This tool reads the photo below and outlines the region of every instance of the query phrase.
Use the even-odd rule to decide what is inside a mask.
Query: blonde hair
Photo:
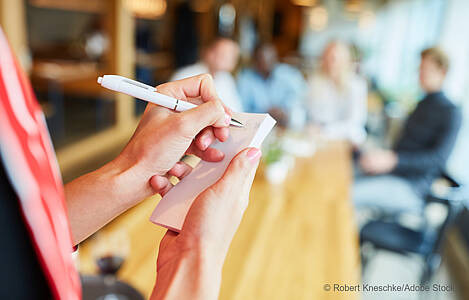
[[[329,78],[336,84],[339,89],[346,89],[346,84],[352,71],[352,55],[350,47],[347,43],[339,40],[331,40],[326,46],[323,51],[322,58],[321,73],[325,76]],[[328,52],[333,46],[336,50],[334,51],[340,51],[340,53],[345,59],[344,64],[340,66],[339,74],[338,74],[337,78],[331,78],[330,74],[326,71],[324,67],[325,57]]]
[[[433,47],[425,49],[421,53],[421,58],[429,58],[436,63],[439,68],[445,72],[447,72],[450,64],[448,55],[440,48],[438,47]]]

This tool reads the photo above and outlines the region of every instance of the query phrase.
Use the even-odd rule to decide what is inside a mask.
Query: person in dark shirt
[[[446,163],[455,143],[461,123],[462,118],[460,109],[451,102],[441,90],[449,67],[449,59],[443,51],[437,48],[428,48],[421,53],[420,76],[420,84],[426,95],[406,121],[402,134],[392,150],[374,150],[361,155],[359,162],[362,171],[368,175],[356,179],[354,186],[353,199],[357,208],[375,206],[394,212],[420,213],[424,203],[422,199],[430,190],[432,182],[439,176],[445,168]]]

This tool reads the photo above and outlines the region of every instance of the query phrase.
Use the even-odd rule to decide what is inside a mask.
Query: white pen
[[[120,92],[145,101],[161,106],[180,112],[191,109],[197,106],[197,105],[184,101],[176,99],[166,95],[157,92],[156,88],[131,79],[117,75],[103,75],[102,77],[98,77],[97,82],[102,86],[113,91]],[[240,122],[232,118],[230,124],[237,127],[243,127],[244,125]]]

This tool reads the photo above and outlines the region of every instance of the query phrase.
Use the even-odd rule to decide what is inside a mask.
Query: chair
[[[438,203],[445,206],[447,214],[442,223],[435,227],[429,225],[430,222],[424,218],[423,226],[418,229],[412,229],[404,226],[397,221],[397,216],[382,218],[370,221],[363,226],[360,232],[360,240],[363,272],[364,274],[367,264],[373,256],[365,251],[367,246],[374,250],[385,250],[404,255],[416,254],[422,257],[424,262],[424,267],[420,277],[420,282],[422,285],[428,283],[441,262],[440,248],[443,242],[446,231],[450,226],[462,208],[466,199],[463,187],[456,181],[446,174],[442,174],[442,178],[447,182],[447,191],[442,195],[433,193],[426,197],[426,207],[431,203]],[[377,251],[371,251],[372,254]]]

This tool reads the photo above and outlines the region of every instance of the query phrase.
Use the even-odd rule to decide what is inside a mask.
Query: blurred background
[[[0,23],[23,68],[30,77],[34,91],[44,111],[65,182],[97,168],[116,156],[132,134],[146,103],[101,88],[95,80],[104,74],[119,74],[154,86],[171,80],[211,72],[221,98],[236,111],[271,113],[278,121],[277,129],[265,143],[264,157],[253,187],[250,206],[232,245],[224,269],[220,299],[419,299],[469,299],[469,213],[466,207],[465,183],[469,183],[469,37],[469,2],[464,0],[78,0],[0,0]],[[401,135],[407,118],[429,91],[422,87],[421,51],[436,45],[450,62],[443,88],[445,94],[461,113],[462,123],[444,161],[444,173],[433,181],[428,193],[420,197],[424,206],[417,221],[413,218],[368,214],[364,220],[357,217],[352,195],[361,155],[375,148],[391,149]],[[155,261],[159,242],[165,231],[147,221],[160,196],[156,195],[116,219],[81,245],[75,260],[83,278],[86,299],[97,299],[101,293],[133,299],[150,294],[156,275]],[[430,287],[430,291],[334,291],[334,284],[351,286],[361,283],[377,285],[404,284]],[[415,121],[425,125],[439,122],[440,115],[435,112]],[[349,121],[339,124],[342,116],[351,116]],[[401,197],[398,186],[394,197]]]

